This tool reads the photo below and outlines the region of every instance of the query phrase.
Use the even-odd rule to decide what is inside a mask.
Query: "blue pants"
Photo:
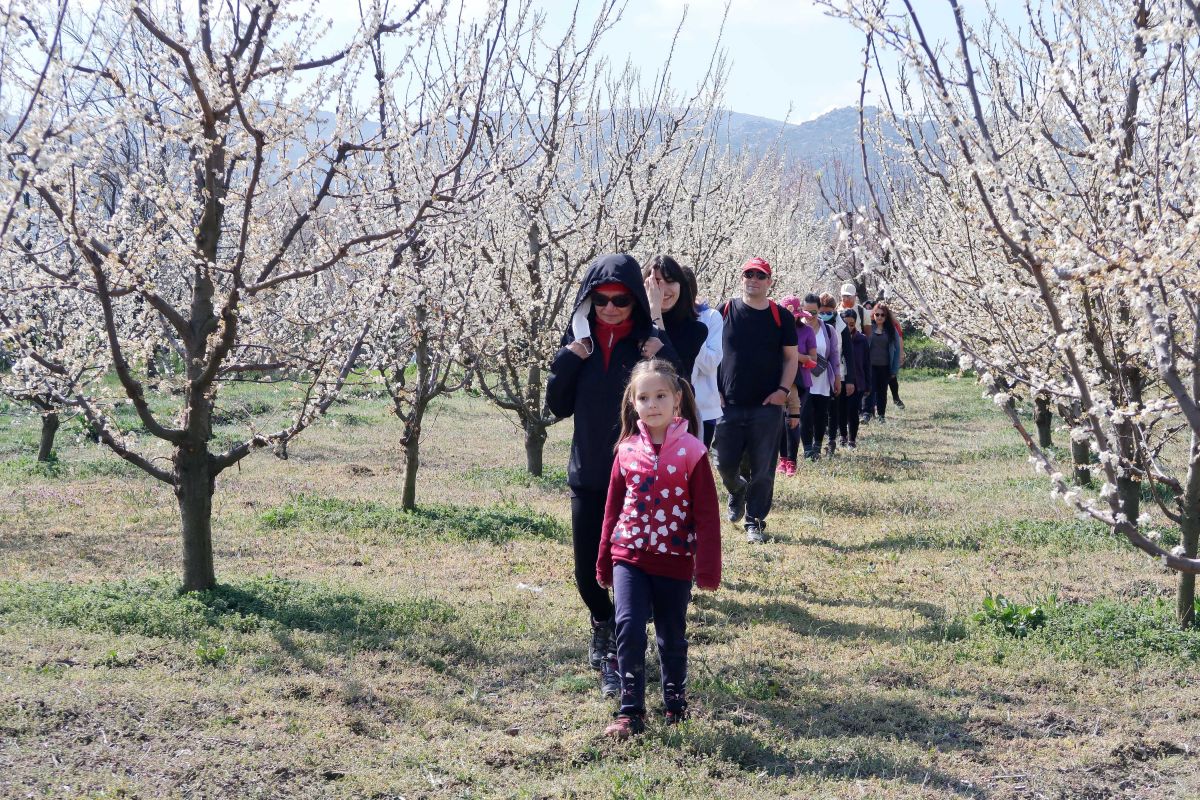
[[[646,626],[652,608],[661,670],[661,681],[665,710],[686,711],[687,651],[686,614],[692,588],[691,581],[651,575],[629,564],[616,561],[613,572],[618,667],[621,677],[620,714],[645,715],[645,660],[647,643]]]
[[[768,514],[772,504],[776,462],[783,422],[783,407],[774,405],[760,406],[729,406],[724,409],[724,415],[717,425],[715,439],[718,470],[725,488],[734,498],[746,494],[746,518],[762,521]],[[743,456],[748,457],[749,477],[745,478],[740,474]]]

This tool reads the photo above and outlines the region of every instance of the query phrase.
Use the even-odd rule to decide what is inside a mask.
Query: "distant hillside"
[[[740,148],[749,148],[760,152],[764,151],[778,140],[782,152],[792,160],[808,164],[818,169],[837,159],[856,171],[861,159],[858,141],[859,117],[857,107],[836,108],[808,122],[795,124],[734,112],[728,114],[727,133],[722,139]],[[880,111],[877,107],[867,107],[868,124],[879,117]],[[889,140],[900,142],[899,135],[888,125]],[[878,159],[872,151],[871,160],[874,164]]]

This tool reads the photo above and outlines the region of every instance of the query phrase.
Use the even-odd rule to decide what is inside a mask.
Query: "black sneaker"
[[[736,523],[742,519],[745,513],[746,502],[745,491],[739,494],[730,494],[727,504],[727,520],[732,523]]]
[[[600,670],[605,659],[615,651],[613,622],[611,619],[601,622],[592,621],[592,634],[588,652],[591,669]]]
[[[684,721],[687,717],[686,709],[676,710],[667,709],[664,713],[664,721],[666,725],[676,725]]]
[[[616,656],[610,656],[602,661],[600,670],[601,692],[603,697],[608,698],[615,698],[621,693],[621,681]]]
[[[894,404],[901,410],[905,409],[905,405],[903,401],[898,398],[894,399]]]

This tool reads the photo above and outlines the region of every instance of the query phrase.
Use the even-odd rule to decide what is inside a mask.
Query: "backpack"
[[[769,307],[775,323],[777,327],[782,328],[781,318],[778,307],[774,300],[769,300]],[[732,300],[728,300],[720,306],[720,312],[723,319],[727,321]]]

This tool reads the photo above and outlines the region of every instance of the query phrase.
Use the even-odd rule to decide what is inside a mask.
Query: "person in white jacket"
[[[695,359],[691,381],[702,425],[702,438],[705,445],[710,451],[717,421],[721,418],[722,412],[716,374],[722,358],[722,340],[723,318],[717,310],[698,300],[699,319],[708,329],[706,340]],[[694,297],[699,297],[697,281],[693,269],[684,266],[683,272]]]

